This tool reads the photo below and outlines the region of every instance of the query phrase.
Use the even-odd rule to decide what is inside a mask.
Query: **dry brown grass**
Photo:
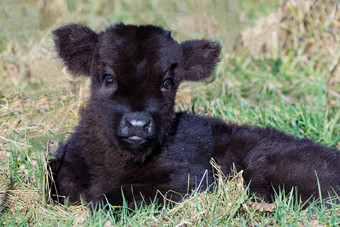
[[[237,48],[245,48],[254,59],[263,58],[275,59],[280,57],[282,61],[290,61],[293,59],[291,67],[300,69],[307,71],[308,68],[313,68],[322,69],[327,71],[327,83],[325,88],[330,96],[337,99],[340,98],[340,3],[335,0],[325,1],[313,0],[303,1],[293,0],[291,1],[281,1],[275,11],[270,14],[259,19],[254,26],[243,31],[241,35],[242,44]],[[339,107],[339,103],[332,99],[331,104],[335,106]],[[305,79],[304,83],[311,83]]]
[[[215,183],[216,187],[213,194],[206,192],[202,193],[194,192],[194,196],[192,196],[180,203],[170,210],[165,214],[158,217],[154,224],[177,226],[196,225],[206,225],[208,224],[212,214],[215,214],[216,225],[220,219],[232,219],[237,212],[242,211],[250,211],[250,207],[248,205],[249,198],[246,196],[246,192],[243,181],[242,172],[237,173],[237,172],[228,177],[225,176],[215,161],[211,159],[211,164],[215,174]]]

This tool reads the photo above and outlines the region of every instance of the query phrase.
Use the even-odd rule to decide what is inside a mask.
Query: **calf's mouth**
[[[122,137],[120,138],[121,144],[129,150],[132,151],[137,152],[141,152],[145,151],[149,146],[150,148],[152,143],[151,141],[153,140],[149,139],[143,138],[139,136],[133,135],[134,136]]]

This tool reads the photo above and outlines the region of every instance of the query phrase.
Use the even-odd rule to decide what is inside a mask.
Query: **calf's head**
[[[147,25],[139,26],[119,24],[109,27],[104,31],[98,34],[85,26],[74,24],[69,24],[56,29],[53,33],[57,51],[67,68],[72,74],[91,77],[91,94],[85,114],[90,115],[97,129],[109,141],[129,151],[136,153],[146,152],[161,143],[168,129],[173,121],[174,113],[174,103],[177,89],[180,83],[185,80],[196,81],[209,77],[218,61],[221,47],[218,43],[207,40],[194,40],[178,43],[171,37],[171,33],[159,27]]]

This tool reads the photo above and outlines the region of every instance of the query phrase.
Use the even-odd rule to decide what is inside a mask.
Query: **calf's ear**
[[[87,27],[81,25],[75,24],[69,24],[61,27],[53,31],[54,39],[55,46],[59,56],[63,60],[64,64],[71,73],[75,75],[84,75],[88,76],[90,73],[90,68],[94,50],[97,40],[98,35],[93,31]]]
[[[219,60],[219,56],[221,51],[221,47],[219,43],[208,40],[192,40],[181,43],[184,59],[183,63],[184,73],[184,80],[197,81],[209,77],[215,68],[216,64]]]

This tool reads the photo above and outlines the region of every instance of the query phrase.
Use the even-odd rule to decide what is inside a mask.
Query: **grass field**
[[[172,35],[178,40],[207,38],[220,41],[224,47],[216,72],[210,80],[202,83],[182,84],[178,95],[176,108],[243,124],[270,126],[291,134],[298,138],[307,137],[325,145],[340,148],[340,2],[335,0],[323,1],[235,0],[217,1],[201,0],[195,1],[183,0],[165,1],[149,0],[145,1],[129,0],[118,1],[100,0],[84,0],[18,1],[3,0],[0,4],[0,211],[0,225],[15,226],[19,225],[96,226],[134,225],[147,226],[254,226],[277,225],[312,226],[335,226],[340,224],[340,205],[333,204],[330,209],[321,204],[315,203],[305,209],[293,201],[294,194],[278,195],[276,206],[272,211],[260,212],[250,205],[251,197],[243,186],[242,173],[236,173],[227,180],[220,171],[215,193],[193,193],[174,207],[158,207],[154,204],[131,211],[125,207],[107,212],[99,211],[91,213],[87,206],[82,204],[64,207],[46,203],[45,181],[47,152],[49,138],[61,142],[70,134],[77,123],[87,98],[89,88],[86,79],[74,78],[65,71],[60,60],[56,56],[51,38],[51,31],[64,23],[81,21],[98,32],[113,23],[120,22],[137,24],[152,23],[173,30]]]

